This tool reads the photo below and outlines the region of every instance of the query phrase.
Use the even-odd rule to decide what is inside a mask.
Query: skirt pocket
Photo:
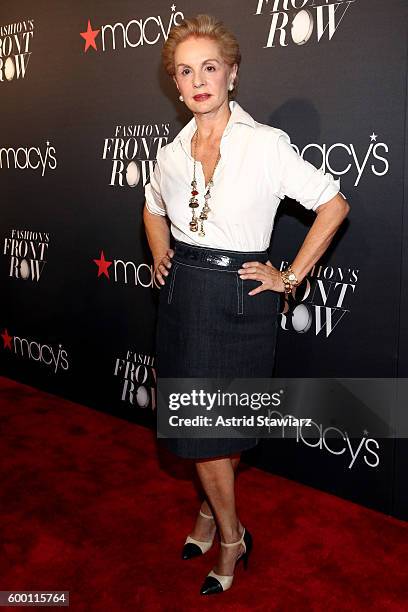
[[[171,304],[172,300],[175,283],[176,275],[179,264],[177,263],[173,263],[168,276],[166,280],[166,284],[169,284],[169,288],[168,292],[167,301],[168,304]]]
[[[261,281],[254,279],[239,279],[238,287],[239,285],[238,314],[243,314],[250,318],[253,316],[266,317],[274,319],[278,318],[280,303],[280,293],[269,289],[264,290],[254,295],[248,295],[249,292],[261,286]]]

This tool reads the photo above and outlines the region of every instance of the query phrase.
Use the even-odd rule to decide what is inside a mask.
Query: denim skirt
[[[173,248],[175,252],[169,273],[159,291],[159,303],[156,333],[156,371],[158,378],[271,378],[273,370],[278,324],[278,312],[280,304],[280,294],[270,289],[251,296],[247,293],[260,285],[260,281],[251,279],[241,279],[238,271],[244,262],[255,261],[266,263],[269,257],[267,251],[244,252],[195,246],[176,240]],[[256,438],[160,438],[159,442],[164,443],[168,450],[181,457],[195,459],[216,457],[233,454],[256,446],[260,440]]]

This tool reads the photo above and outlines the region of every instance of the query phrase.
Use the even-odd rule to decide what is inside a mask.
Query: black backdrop
[[[408,372],[406,311],[408,306],[407,217],[404,212],[406,85],[406,3],[402,0],[287,0],[188,1],[176,5],[161,1],[21,2],[0,6],[0,208],[1,374],[138,423],[152,425],[155,393],[154,330],[158,289],[153,284],[152,263],[142,224],[143,188],[153,168],[159,146],[170,142],[191,116],[177,96],[176,89],[160,66],[160,49],[172,24],[203,11],[225,20],[239,38],[242,55],[238,101],[258,121],[286,130],[303,157],[334,175],[352,210],[330,247],[308,276],[309,293],[297,293],[297,305],[308,304],[312,326],[304,330],[303,309],[281,319],[275,372],[276,376],[323,377],[406,377]],[[408,498],[403,484],[408,455],[406,439],[377,439],[379,463],[373,467],[359,456],[351,468],[346,457],[291,440],[265,440],[246,456],[251,463],[398,516],[408,519]],[[278,267],[294,257],[315,216],[287,198],[280,205],[271,244],[271,261]],[[292,39],[305,33],[301,26],[309,21],[312,33],[303,45]]]

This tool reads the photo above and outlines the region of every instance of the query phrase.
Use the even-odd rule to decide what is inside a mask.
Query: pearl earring
[[[232,82],[231,82],[229,86],[229,91],[232,91],[234,88],[234,86]]]
[[[184,100],[183,96],[181,94],[179,97],[179,100],[183,102]]]

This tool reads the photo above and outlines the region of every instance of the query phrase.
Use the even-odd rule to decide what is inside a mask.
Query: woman
[[[231,96],[236,85],[241,58],[236,38],[222,23],[207,15],[199,15],[172,28],[162,51],[163,65],[178,89],[180,99],[194,115],[171,143],[159,149],[154,172],[145,188],[144,224],[154,263],[155,277],[161,286],[156,341],[156,366],[158,377],[243,377],[272,377],[280,293],[291,292],[324,253],[350,208],[332,177],[305,161],[294,151],[286,131],[256,122]],[[217,527],[221,541],[218,560],[205,579],[201,589],[202,594],[220,593],[231,587],[236,563],[242,559],[245,567],[252,547],[252,537],[239,520],[235,509],[234,476],[242,451],[257,445],[257,438],[166,439],[167,447],[178,456],[193,459],[204,491],[204,499],[193,530],[186,539],[182,557],[187,559],[206,552],[211,547]],[[287,270],[281,272],[269,261],[267,251],[279,202],[286,195],[297,200],[305,207],[316,211],[316,218],[300,250]],[[170,220],[175,249],[170,248],[170,232],[166,217]]]

